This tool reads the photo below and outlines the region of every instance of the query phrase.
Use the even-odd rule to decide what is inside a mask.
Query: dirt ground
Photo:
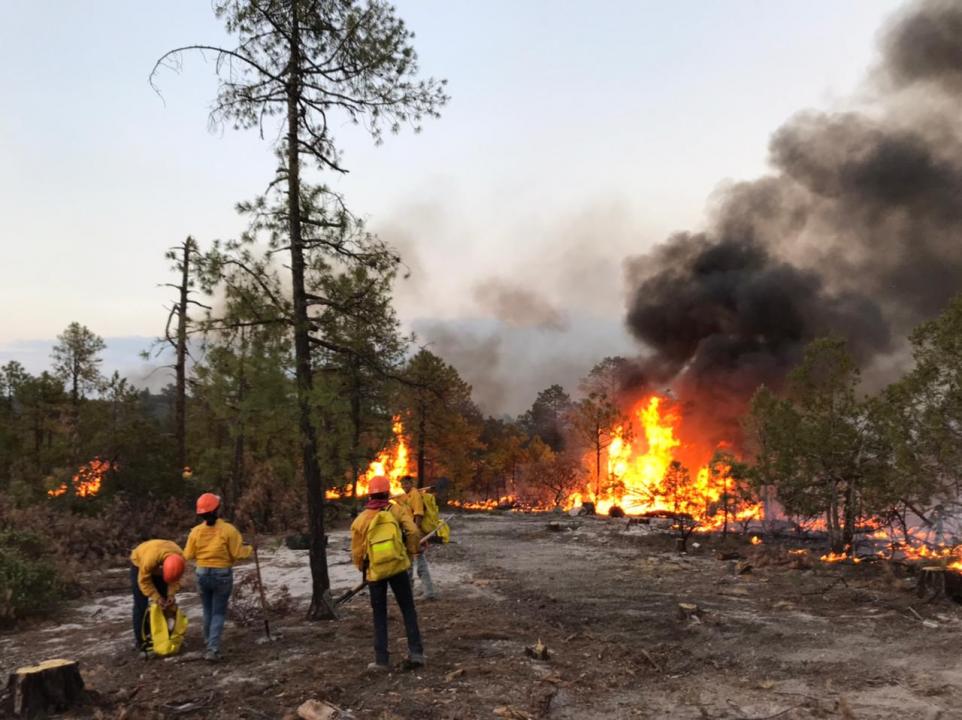
[[[308,698],[327,701],[361,718],[653,718],[758,720],[824,718],[962,718],[962,608],[949,601],[923,602],[880,564],[795,566],[764,563],[772,543],[754,548],[742,540],[737,550],[756,559],[748,570],[736,560],[718,560],[718,539],[696,538],[689,555],[674,553],[671,539],[623,520],[505,513],[460,515],[452,523],[456,544],[432,549],[429,556],[442,598],[417,604],[429,665],[423,670],[371,677],[363,669],[372,658],[370,610],[366,594],[354,598],[336,622],[309,623],[303,620],[309,588],[306,554],[279,547],[262,551],[269,590],[285,583],[295,601],[292,611],[270,620],[278,641],[264,643],[260,624],[226,627],[223,662],[213,665],[200,660],[199,609],[191,591],[180,594],[192,622],[187,651],[176,658],[146,660],[132,651],[125,568],[106,573],[101,594],[50,621],[0,637],[0,671],[56,657],[78,658],[91,696],[87,706],[65,718],[201,718],[258,720],[289,717]],[[347,536],[343,530],[331,534],[334,589],[344,590],[357,580],[356,571],[345,563]],[[399,614],[391,608],[392,659],[400,661],[405,648]],[[532,660],[524,650],[540,641],[549,648],[549,660]],[[679,603],[697,605],[699,610],[681,613]]]

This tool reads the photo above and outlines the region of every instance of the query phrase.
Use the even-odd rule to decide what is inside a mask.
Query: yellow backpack
[[[377,512],[368,527],[366,536],[367,580],[372,582],[386,579],[407,570],[411,564],[404,544],[400,525],[389,508]]]
[[[151,634],[152,650],[157,656],[167,656],[176,654],[180,651],[188,625],[188,619],[178,607],[176,611],[172,630],[168,624],[168,619],[163,609],[157,603],[151,603],[148,614],[145,619],[149,624]]]
[[[441,520],[439,510],[435,496],[429,492],[423,491],[421,492],[424,508],[424,514],[421,525],[421,530],[425,536],[437,529],[436,537],[445,543],[449,542],[450,536],[450,530],[447,524]]]

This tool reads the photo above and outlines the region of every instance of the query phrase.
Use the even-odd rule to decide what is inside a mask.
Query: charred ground
[[[209,666],[192,653],[168,660],[145,660],[127,651],[128,620],[121,614],[126,587],[119,572],[100,585],[100,595],[73,610],[67,624],[40,624],[0,638],[4,672],[26,663],[66,654],[80,659],[91,698],[90,706],[68,717],[129,718],[284,718],[309,697],[327,700],[361,718],[727,718],[962,718],[962,669],[957,650],[962,611],[946,600],[923,604],[909,589],[911,584],[879,565],[848,566],[778,561],[785,553],[769,544],[758,550],[739,540],[737,551],[754,558],[749,571],[735,561],[718,559],[718,540],[703,542],[688,555],[677,555],[670,538],[618,520],[480,513],[457,518],[456,544],[436,549],[431,556],[442,586],[442,599],[418,605],[429,661],[427,670],[372,678],[363,673],[370,656],[370,612],[365,595],[356,599],[335,623],[306,623],[296,587],[290,612],[271,621],[279,640],[259,644],[260,626],[227,627],[227,662]],[[296,554],[279,551],[267,560],[276,577],[294,585],[309,568]],[[400,620],[392,608],[392,645],[395,660],[403,655]],[[532,660],[524,651],[541,640],[551,653],[547,661]],[[679,612],[679,602],[698,606],[694,618]],[[331,542],[338,552],[345,539],[339,532]],[[189,635],[195,650],[198,643],[196,625]]]

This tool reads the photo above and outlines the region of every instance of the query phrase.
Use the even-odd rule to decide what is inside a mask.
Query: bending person
[[[151,539],[139,544],[132,552],[130,556],[131,563],[130,574],[133,598],[133,626],[136,650],[146,650],[150,644],[150,625],[144,623],[151,600],[167,610],[176,607],[174,597],[179,588],[179,581],[186,566],[181,548],[172,541],[160,539]]]

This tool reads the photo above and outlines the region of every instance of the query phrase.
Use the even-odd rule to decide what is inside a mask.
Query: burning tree
[[[587,444],[594,456],[593,476],[594,481],[593,498],[602,498],[610,478],[606,462],[602,463],[604,452],[617,437],[623,440],[630,440],[631,430],[630,418],[626,417],[606,393],[593,392],[576,404],[572,411],[572,424],[582,441]]]
[[[530,441],[527,450],[528,457],[527,472],[530,484],[548,491],[553,507],[563,507],[566,501],[584,482],[584,469],[580,459],[568,453],[555,451],[537,436]]]
[[[743,532],[747,531],[748,524],[759,516],[758,497],[749,480],[748,466],[737,459],[731,452],[724,450],[717,450],[709,463],[708,470],[713,487],[721,487],[721,495],[715,515],[720,512],[723,518],[722,529],[723,536],[728,535],[730,523],[739,523]]]
[[[696,515],[704,512],[704,507],[699,507],[698,498],[691,495],[692,483],[689,469],[678,461],[673,459],[666,471],[657,492],[666,502],[672,514],[673,527],[677,535],[678,548],[679,552],[685,552],[687,548],[687,542],[691,535],[699,525]]]

